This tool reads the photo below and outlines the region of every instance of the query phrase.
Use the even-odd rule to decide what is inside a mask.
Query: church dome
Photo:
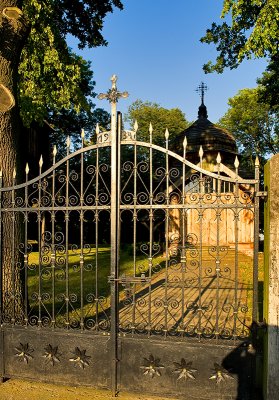
[[[198,119],[189,127],[178,136],[183,136],[183,142],[185,135],[187,139],[187,153],[195,152],[199,151],[200,146],[202,146],[204,151],[219,151],[237,154],[237,150],[236,143],[235,139],[232,134],[228,131],[215,125],[211,122],[208,119],[206,106],[202,103],[199,109]]]
[[[199,158],[198,154],[201,145],[202,146],[205,157],[209,162],[215,158],[219,151],[223,160],[226,160],[225,164],[232,164],[236,155],[238,154],[236,143],[234,136],[227,130],[217,126],[208,120],[207,109],[202,99],[202,102],[199,108],[198,117],[196,121],[177,136],[174,145],[175,150],[180,154],[183,152],[183,143],[185,136],[187,140],[187,146],[186,150],[187,154],[187,159],[194,163],[199,162]]]

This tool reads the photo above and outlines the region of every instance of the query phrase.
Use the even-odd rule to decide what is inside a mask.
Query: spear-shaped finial
[[[236,171],[239,167],[239,161],[237,155],[235,158],[234,164]]]
[[[134,127],[134,131],[137,132],[138,128],[138,124],[137,120],[135,120]]]
[[[153,132],[153,127],[151,122],[150,121],[149,128],[149,132],[151,136]]]
[[[67,136],[66,144],[67,148],[69,148],[71,143],[70,138],[71,137]]]
[[[221,156],[219,151],[218,154],[216,158],[216,161],[219,166],[221,162]]]
[[[204,152],[202,146],[200,146],[199,152],[199,156],[201,160],[202,160]]]
[[[57,154],[57,149],[56,145],[54,145],[53,150],[53,157],[55,158]]]
[[[30,174],[29,173],[29,166],[27,162],[26,164],[25,171],[26,175]]]
[[[165,133],[165,138],[167,142],[169,138],[169,133],[168,128],[166,128]]]
[[[43,159],[42,154],[39,161],[39,166],[41,170],[43,163]]]
[[[186,136],[185,135],[183,142],[183,158],[186,158],[186,154],[187,140]]]

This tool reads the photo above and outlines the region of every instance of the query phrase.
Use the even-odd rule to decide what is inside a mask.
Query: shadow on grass
[[[49,258],[44,259],[46,265],[42,265],[39,271],[38,260],[38,253],[34,253],[30,258],[30,263],[34,268],[29,270],[29,300],[30,304],[29,317],[38,317],[40,311],[41,318],[47,321],[58,320],[65,321],[66,316],[74,321],[75,327],[80,327],[78,320],[83,319],[84,323],[101,320],[109,322],[111,313],[110,306],[110,294],[111,288],[108,278],[110,274],[110,247],[99,247],[97,257],[94,249],[89,253],[84,253],[84,264],[81,270],[80,265],[80,250],[70,253],[68,257],[68,269],[63,263],[59,266],[59,260],[65,260],[65,254],[57,255],[56,264],[54,270],[49,263]],[[202,265],[203,274],[200,280],[197,276],[193,278],[188,275],[194,272],[188,267],[188,272],[183,274],[185,281],[181,281],[182,277],[180,257],[166,260],[161,253],[152,260],[153,268],[149,269],[147,256],[137,257],[137,269],[134,271],[134,260],[130,250],[124,248],[121,252],[121,261],[120,266],[121,274],[132,277],[139,277],[143,272],[150,281],[140,286],[133,284],[129,287],[119,284],[120,297],[119,306],[119,312],[123,312],[131,306],[136,308],[136,304],[150,293],[155,294],[159,289],[176,290],[178,298],[184,289],[192,289],[192,293],[195,297],[191,301],[191,305],[184,308],[184,313],[172,323],[172,330],[180,329],[179,327],[190,313],[197,314],[199,307],[199,302],[204,295],[213,296],[218,285],[219,290],[227,290],[227,295],[235,290],[235,281],[231,279],[220,280],[216,286],[216,276],[213,272],[214,260],[201,260],[206,266]],[[239,287],[245,289],[247,298],[252,290],[250,283],[244,282],[238,282]],[[212,268],[212,274],[208,276],[203,275],[206,268]],[[233,254],[228,253],[229,262],[233,264]],[[250,261],[246,255],[243,259],[247,266]],[[175,281],[175,274],[179,276],[180,282]],[[226,305],[226,300],[222,300],[221,308]],[[189,246],[188,252],[195,250],[193,246]],[[39,272],[42,277],[39,288]],[[174,280],[167,274],[174,274]],[[40,293],[42,298],[40,303],[38,299]],[[195,259],[197,271],[199,266]],[[166,275],[166,265],[168,270]],[[259,293],[263,293],[260,288]]]

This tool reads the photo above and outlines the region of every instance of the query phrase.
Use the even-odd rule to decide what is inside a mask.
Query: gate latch
[[[109,283],[116,282],[120,283],[123,287],[126,295],[128,297],[131,295],[132,285],[140,283],[142,286],[146,283],[151,281],[151,278],[148,277],[147,278],[143,272],[139,277],[123,275],[118,278],[113,277],[115,276],[110,276],[108,277],[108,281]]]
[[[150,278],[146,277],[144,273],[142,273],[139,277],[123,275],[118,278],[116,278],[113,276],[109,276],[108,278],[108,282],[110,283],[114,282],[118,282],[124,286],[128,285],[129,284],[134,284],[141,283],[143,284],[147,282],[150,282]]]
[[[259,198],[266,200],[268,195],[268,192],[266,191],[259,191],[255,193],[256,198],[257,197],[261,197]]]

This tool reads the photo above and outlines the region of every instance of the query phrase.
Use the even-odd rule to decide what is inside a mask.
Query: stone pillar
[[[264,315],[267,325],[267,334],[265,339],[264,358],[264,400],[279,400],[279,153],[271,158],[265,166],[264,175],[265,173],[265,188],[268,192],[268,197],[265,206],[264,246],[265,264],[264,287]]]

